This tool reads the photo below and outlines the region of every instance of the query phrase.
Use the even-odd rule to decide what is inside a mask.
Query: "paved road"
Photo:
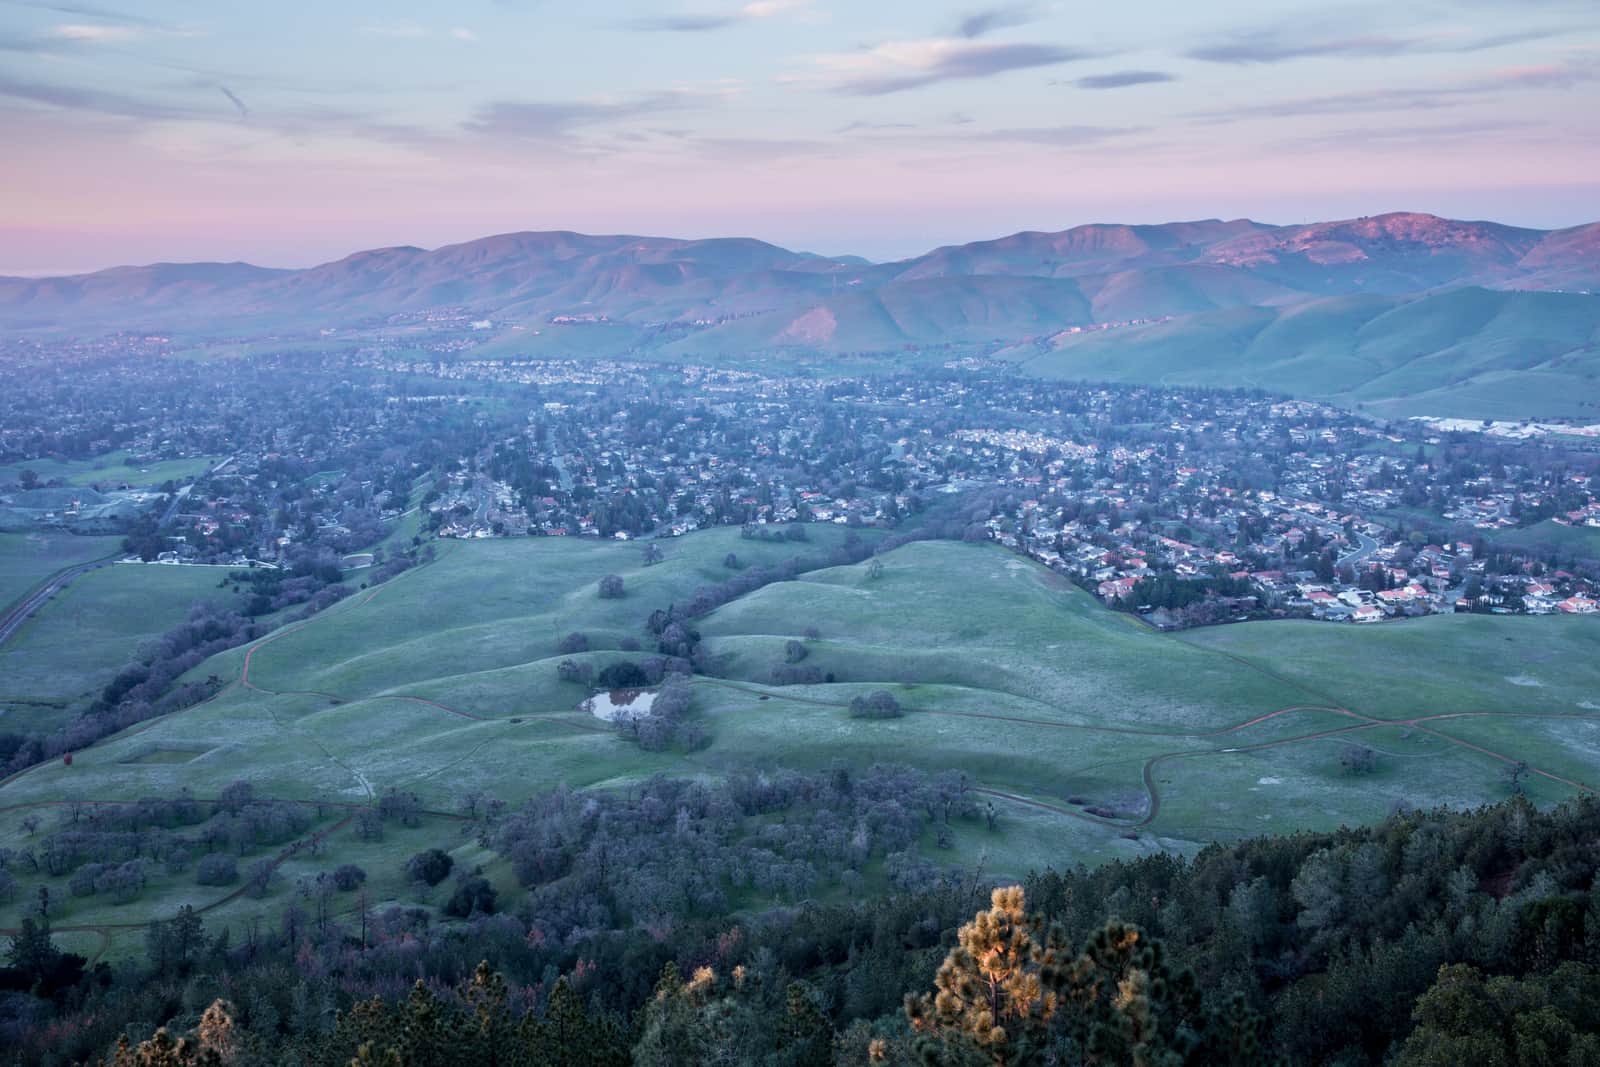
[[[4,644],[34,613],[77,576],[110,564],[113,558],[106,558],[77,565],[59,572],[47,580],[46,584],[15,605],[0,617],[0,645]]]
[[[1335,567],[1341,569],[1347,566],[1355,567],[1366,561],[1379,548],[1379,544],[1376,540],[1365,534],[1358,531],[1354,534],[1357,539],[1358,547],[1353,551],[1339,558]]]

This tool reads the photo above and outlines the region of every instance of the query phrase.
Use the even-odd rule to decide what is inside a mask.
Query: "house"
[[[1375,605],[1364,605],[1353,611],[1352,621],[1356,623],[1373,623],[1381,621],[1384,617],[1383,611]]]
[[[1592,614],[1600,609],[1600,604],[1584,595],[1580,594],[1557,603],[1556,607],[1562,612],[1570,614]]]
[[[1101,582],[1097,587],[1097,594],[1105,599],[1112,600],[1121,599],[1131,594],[1139,579],[1132,577],[1125,577]]]

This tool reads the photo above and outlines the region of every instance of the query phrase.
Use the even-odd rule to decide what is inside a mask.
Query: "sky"
[[[794,249],[886,259],[1025,229],[1056,230],[1079,224],[1245,216],[1280,224],[1407,210],[1549,228],[1600,220],[1600,3],[1595,0],[1416,0],[1317,4],[1290,0],[996,0],[582,0],[234,2],[214,0],[0,0],[0,274],[67,274],[129,263],[206,260],[303,267],[365,248],[407,244],[431,247],[514,229],[762,238]]]

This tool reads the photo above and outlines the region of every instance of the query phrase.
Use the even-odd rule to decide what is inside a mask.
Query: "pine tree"
[[[1041,980],[1041,964],[1055,966],[1057,945],[1041,945],[1033,939],[1036,926],[1025,917],[1023,888],[1017,886],[994,889],[990,907],[958,930],[958,943],[935,974],[936,993],[906,998],[906,1012],[918,1036],[915,1047],[929,1067],[992,1063],[995,1067],[1016,1067],[1043,1062],[1049,1028],[1058,1006],[1058,994],[1046,990]]]
[[[684,983],[675,964],[668,961],[645,1009],[640,1037],[633,1050],[633,1061],[636,1067],[673,1067],[704,1062],[711,1050],[694,1004],[691,987]]]
[[[8,954],[9,965],[24,975],[31,986],[49,973],[60,955],[53,942],[48,917],[37,919],[26,917],[21,922],[17,933],[13,935]]]
[[[833,1028],[819,1006],[811,989],[802,982],[791,982],[787,988],[785,998],[785,1014],[780,1022],[778,1039],[781,1061],[786,1067],[830,1067],[833,1062]]]

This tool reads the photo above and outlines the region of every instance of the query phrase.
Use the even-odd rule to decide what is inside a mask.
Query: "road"
[[[183,500],[187,497],[198,480],[180,488],[176,491],[171,502],[159,523],[157,527],[164,527],[173,520]],[[209,477],[218,473],[231,464],[236,456],[230,455],[209,470],[204,477]]]
[[[1346,566],[1355,567],[1366,561],[1380,546],[1376,540],[1358,530],[1355,534],[1358,546],[1355,550],[1339,558],[1335,567],[1342,570]]]
[[[106,558],[73,566],[56,573],[41,587],[10,608],[0,619],[0,645],[4,644],[34,613],[77,576],[110,564],[113,557]]]

